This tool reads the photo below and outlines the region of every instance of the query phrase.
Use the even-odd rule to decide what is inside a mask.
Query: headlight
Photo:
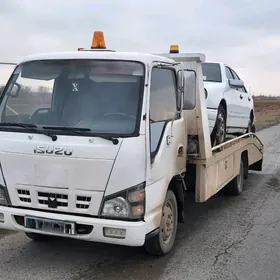
[[[101,216],[106,217],[114,218],[127,219],[133,220],[137,219],[137,220],[142,218],[145,212],[145,183],[141,183],[141,184],[111,196],[105,197],[102,206],[101,212]]]
[[[0,186],[0,205],[5,206],[9,205],[10,204],[10,200],[8,195],[7,188],[1,185]]]

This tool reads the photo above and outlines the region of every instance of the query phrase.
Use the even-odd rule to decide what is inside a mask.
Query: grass
[[[275,125],[280,124],[280,117],[277,117],[277,118],[264,121],[256,121],[256,131],[259,131],[269,127],[271,127]]]

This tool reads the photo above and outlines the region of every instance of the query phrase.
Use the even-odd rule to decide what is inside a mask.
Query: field
[[[254,99],[255,110],[256,120],[256,126],[257,130],[258,130],[280,123],[280,97],[273,97],[259,96],[255,96]]]

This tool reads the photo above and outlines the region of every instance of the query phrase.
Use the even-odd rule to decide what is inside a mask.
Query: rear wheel
[[[161,222],[158,233],[154,236],[147,240],[144,246],[146,250],[149,254],[154,255],[160,256],[169,253],[172,249],[175,241],[177,230],[178,217],[177,202],[176,198],[172,190],[168,190],[165,202],[164,204],[162,217]]]
[[[240,169],[239,173],[225,188],[225,192],[227,195],[234,196],[240,195],[243,191],[244,181],[244,171],[245,173],[244,164],[242,157],[241,156],[240,163]]]
[[[253,117],[254,116],[250,115],[250,118],[248,126],[246,133],[251,133],[249,132],[255,133],[256,131],[255,124],[253,122]]]
[[[218,109],[218,112],[216,121],[215,126],[211,135],[211,142],[212,146],[216,146],[226,141],[226,114],[225,109],[223,105],[220,105]]]

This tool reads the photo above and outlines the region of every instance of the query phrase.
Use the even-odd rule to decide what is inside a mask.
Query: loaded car
[[[255,128],[254,105],[252,96],[247,91],[244,83],[233,69],[224,63],[204,62],[202,64],[202,68],[205,92],[206,102],[212,146],[218,145],[224,142],[227,134],[240,135],[250,132],[255,132]]]

